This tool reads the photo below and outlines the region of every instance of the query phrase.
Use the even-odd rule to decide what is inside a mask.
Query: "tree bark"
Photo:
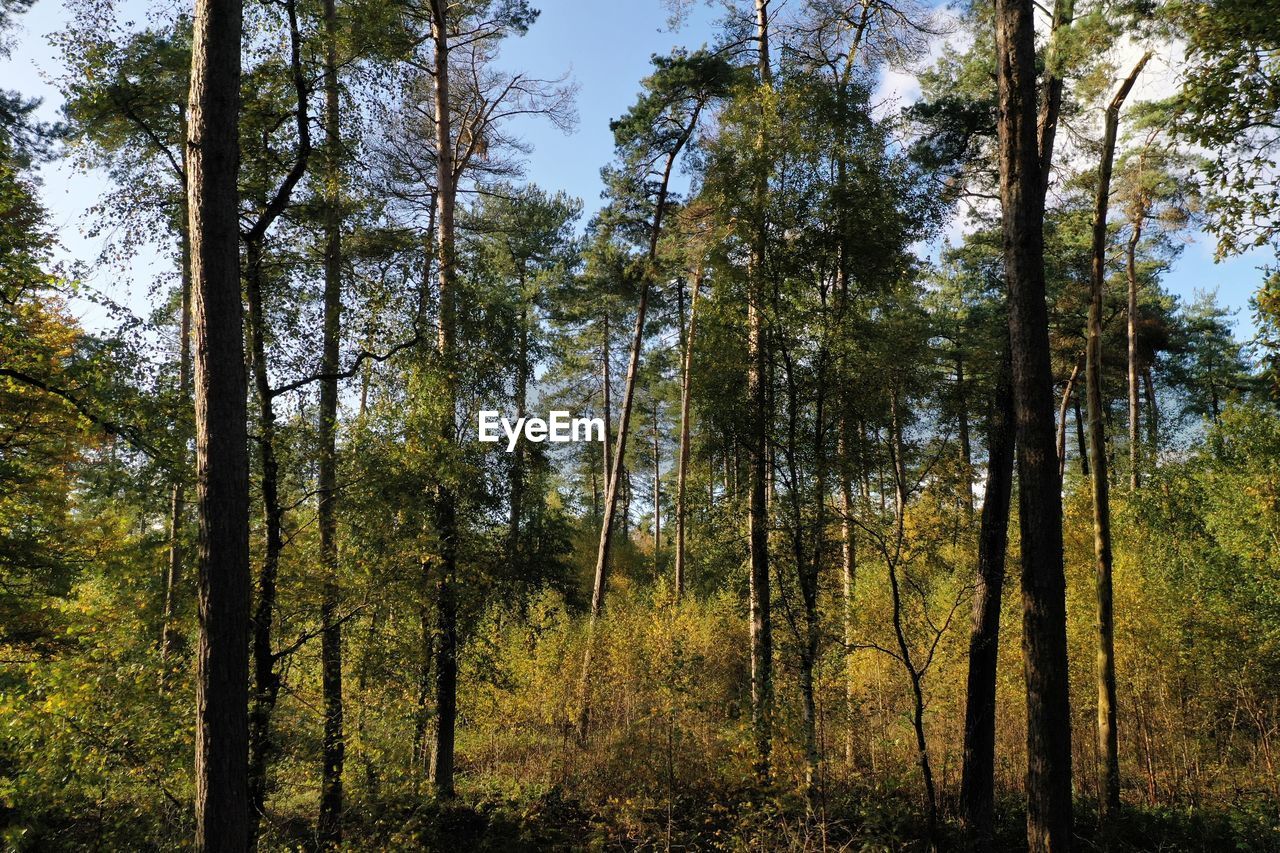
[[[988,471],[980,524],[976,588],[973,603],[966,702],[961,794],[962,816],[972,847],[978,850],[989,849],[993,841],[994,817],[995,716],[1000,620],[1012,490],[1015,438],[1011,358],[1006,341],[991,408],[988,439]]]
[[[341,147],[336,0],[323,0],[326,49],[324,68],[326,156],[324,230],[325,234],[323,347],[319,408],[318,522],[320,560],[323,577],[321,613],[321,657],[324,722],[322,749],[322,777],[319,810],[318,833],[322,847],[338,846],[342,838],[343,772],[345,749],[342,685],[342,627],[337,615],[340,598],[336,509],[337,453],[336,438],[342,298],[341,289]]]
[[[250,829],[247,776],[248,622],[250,594],[246,385],[240,274],[237,176],[239,163],[238,129],[242,8],[240,0],[197,0],[194,18],[188,132],[188,182],[195,326],[195,393],[197,481],[197,511],[199,520],[198,585],[199,634],[196,698],[195,770],[196,848],[204,853],[248,850]]]
[[[1009,294],[1009,324],[1020,497],[1021,558],[1024,622],[1024,667],[1027,686],[1027,831],[1031,853],[1069,851],[1072,835],[1070,715],[1066,642],[1065,583],[1063,562],[1061,484],[1056,464],[1052,378],[1045,293],[1043,222],[1044,206],[1043,159],[1037,150],[1034,25],[1032,0],[997,0],[995,14],[999,94],[998,133],[1005,265]]]
[[[1100,811],[1104,824],[1112,819],[1120,806],[1120,786],[1116,724],[1116,682],[1114,648],[1114,630],[1108,466],[1103,418],[1102,375],[1102,319],[1107,241],[1107,219],[1110,185],[1120,109],[1150,56],[1149,52],[1141,58],[1119,89],[1107,108],[1094,211],[1086,376],[1092,482],[1097,619],[1097,731],[1100,766]]]

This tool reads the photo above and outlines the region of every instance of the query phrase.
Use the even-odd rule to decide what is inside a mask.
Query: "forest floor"
[[[825,820],[807,819],[801,798],[745,789],[680,795],[669,803],[611,801],[590,806],[554,791],[523,800],[489,797],[385,806],[380,813],[352,819],[345,836],[350,850],[490,851],[508,853],[546,851],[928,851],[927,817],[907,796],[887,791],[845,791],[827,798]],[[1258,808],[1200,809],[1126,807],[1106,838],[1098,829],[1096,811],[1086,802],[1077,805],[1077,849],[1083,851],[1188,851],[1192,853],[1222,853],[1226,851],[1280,851],[1280,827],[1273,809],[1269,820]],[[995,851],[1026,851],[1024,815],[1017,803],[1004,803],[998,811]],[[939,829],[936,850],[966,849],[957,821],[944,818]],[[300,825],[293,839],[278,838],[289,850],[307,846],[306,830]]]

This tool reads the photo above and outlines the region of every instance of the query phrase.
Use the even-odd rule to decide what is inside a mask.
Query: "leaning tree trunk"
[[[675,163],[695,129],[701,107],[694,109],[689,122],[666,155],[665,166],[658,186],[646,257],[648,265],[641,286],[619,419],[617,439],[613,448],[613,463],[607,469],[607,483],[593,588],[592,604],[580,686],[580,713],[578,723],[579,736],[584,739],[588,731],[590,712],[590,688],[595,627],[603,611],[607,587],[614,528],[614,521],[624,468],[626,445],[643,338],[651,281],[655,272],[660,235],[668,201],[668,190]],[[606,345],[605,372],[606,412],[608,397],[608,362]],[[625,532],[628,512],[624,512],[623,527]],[[608,438],[608,426],[606,422],[606,442]]]
[[[321,612],[321,659],[324,720],[322,747],[322,774],[318,828],[319,840],[324,847],[340,844],[345,747],[342,684],[342,629],[337,613],[339,598],[336,503],[337,457],[336,443],[339,355],[341,328],[341,230],[342,220],[340,187],[341,149],[338,70],[337,19],[335,0],[324,0],[326,48],[324,68],[326,153],[324,285],[324,317],[319,410],[318,523],[320,560],[323,577]]]
[[[988,850],[993,840],[994,818],[995,718],[1000,616],[1005,567],[1013,475],[1015,436],[1012,385],[1012,366],[1006,341],[992,404],[988,438],[988,471],[980,524],[976,588],[974,596],[966,702],[961,793],[961,808],[966,829],[974,849]]]
[[[1120,784],[1118,758],[1112,569],[1108,467],[1103,419],[1102,374],[1102,319],[1107,241],[1107,217],[1110,186],[1120,110],[1138,75],[1150,57],[1149,52],[1141,58],[1112,100],[1106,112],[1104,137],[1096,193],[1092,240],[1092,255],[1086,374],[1093,507],[1097,618],[1097,729],[1101,784],[1100,810],[1104,823],[1113,818],[1120,806]]]
[[[250,594],[246,385],[240,275],[237,179],[239,155],[238,132],[242,8],[240,0],[197,0],[194,18],[188,132],[188,206],[190,220],[195,329],[195,409],[197,474],[199,634],[196,697],[195,772],[196,848],[202,852],[246,851],[251,840],[247,777],[248,719],[248,635]]]
[[[998,139],[1005,264],[1006,270],[1017,455],[1020,492],[1021,565],[1024,621],[1024,665],[1027,687],[1027,844],[1033,853],[1068,851],[1072,836],[1071,747],[1062,530],[1061,480],[1058,476],[1043,251],[1044,194],[1042,160],[1037,149],[1034,14],[1032,0],[996,0],[995,19],[999,92]]]

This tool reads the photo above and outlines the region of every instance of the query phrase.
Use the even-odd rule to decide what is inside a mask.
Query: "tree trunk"
[[[974,510],[972,453],[968,409],[968,404],[964,364],[962,353],[957,349],[955,354],[956,370],[955,380],[956,386],[957,414],[962,473],[964,479],[961,499],[969,519],[972,520]]]
[[[1065,475],[1066,431],[1066,423],[1067,411],[1072,399],[1081,366],[1079,361],[1076,362],[1064,388],[1059,411],[1057,429],[1057,448],[1059,477],[1061,478]]]
[[[840,463],[842,616],[843,640],[844,645],[846,734],[845,741],[845,761],[847,766],[852,767],[854,760],[854,733],[853,728],[857,710],[856,699],[856,683],[853,670],[854,597],[856,577],[856,546],[853,517],[854,503],[850,470],[851,463],[850,426],[847,413],[841,412],[838,452]]]
[[[659,428],[660,411],[658,401],[654,397],[653,402],[652,442],[653,446],[653,468],[654,490],[653,494],[654,512],[654,569],[656,577],[660,567],[659,557],[661,546],[661,510],[660,451]]]
[[[763,317],[763,261],[767,236],[763,209],[768,177],[765,172],[757,177],[757,206],[760,218],[752,247],[750,297],[748,307],[748,359],[747,396],[749,407],[749,452],[748,513],[750,577],[749,581],[752,684],[752,719],[756,744],[755,773],[758,781],[766,782],[770,776],[773,704],[771,604],[768,556],[767,369]],[[758,82],[761,87],[772,88],[772,79],[769,48],[768,14],[769,0],[755,0],[755,19],[758,48]],[[762,153],[766,142],[762,128],[756,143]]]
[[[1150,459],[1157,460],[1159,447],[1158,442],[1158,411],[1151,367],[1148,365],[1143,368],[1142,375],[1147,406],[1147,425]]]
[[[342,629],[336,613],[340,600],[336,508],[337,454],[336,438],[342,298],[341,289],[341,149],[336,0],[325,0],[323,9],[326,46],[324,69],[326,154],[323,345],[319,408],[318,523],[320,560],[323,577],[321,612],[321,657],[324,722],[322,749],[322,776],[317,834],[323,847],[335,846],[341,842],[341,818],[343,798],[342,776],[345,753],[343,696],[342,691]]]
[[[515,384],[515,401],[518,419],[524,419],[527,411],[527,386],[529,375],[529,339],[530,305],[525,290],[525,265],[522,260],[519,270],[518,282],[521,304],[517,372]],[[523,509],[524,481],[524,460],[525,448],[523,440],[518,440],[513,454],[510,481],[509,556],[518,563],[520,552],[520,528]]]
[[[980,524],[976,585],[973,604],[966,703],[961,794],[962,816],[973,849],[988,850],[993,840],[996,685],[1000,619],[1013,475],[1015,436],[1011,359],[1006,341],[992,404],[988,440],[988,471]]]
[[[1112,548],[1110,526],[1108,467],[1103,419],[1102,374],[1102,319],[1107,241],[1107,219],[1110,185],[1120,110],[1137,77],[1150,57],[1149,52],[1140,59],[1107,108],[1102,152],[1098,175],[1093,226],[1091,278],[1086,375],[1092,484],[1097,605],[1097,731],[1101,782],[1100,811],[1104,824],[1112,819],[1120,806],[1120,786],[1116,724],[1116,689],[1112,576]]]
[[[252,620],[252,650],[254,670],[254,694],[250,717],[249,789],[251,797],[251,819],[254,839],[265,808],[268,763],[274,747],[270,732],[270,718],[277,700],[281,682],[272,643],[280,555],[283,548],[283,511],[279,498],[278,462],[275,453],[276,422],[265,354],[266,323],[262,291],[262,245],[257,239],[250,239],[246,248],[247,271],[245,286],[249,312],[249,325],[253,373],[258,406],[258,443],[260,457],[265,543],[257,585],[257,597]]]
[[[171,493],[169,528],[170,544],[165,582],[165,594],[160,643],[161,683],[165,684],[167,664],[174,642],[175,626],[184,557],[181,534],[186,502],[184,475],[174,476]],[[191,394],[191,320],[192,298],[190,226],[185,197],[183,203],[183,221],[181,233],[181,307],[179,351],[179,375],[178,388],[180,405],[186,406]],[[182,456],[186,459],[186,445],[183,441]]]
[[[611,381],[610,375],[611,360],[609,317],[606,309],[602,319],[602,400],[604,423],[603,461],[604,487],[606,491],[611,480],[612,452],[612,426]]]
[[[1137,331],[1138,285],[1136,266],[1136,249],[1141,237],[1143,223],[1140,215],[1132,224],[1132,231],[1126,249],[1126,273],[1128,289],[1127,313],[1129,434],[1130,490],[1136,492],[1140,485],[1141,450],[1139,436],[1139,373],[1137,361]]]
[[[195,767],[196,848],[204,853],[248,850],[250,834],[247,776],[248,622],[250,595],[246,386],[239,253],[238,193],[238,130],[242,7],[239,0],[197,0],[194,17],[188,135],[188,207],[190,219],[195,331],[195,402],[198,517],[199,521],[198,584],[199,635],[196,698]]]
[[[439,312],[438,351],[443,371],[444,412],[439,425],[439,438],[445,448],[455,441],[457,380],[455,310],[456,293],[455,216],[457,181],[451,126],[451,100],[449,67],[448,0],[431,0],[434,53],[434,87],[437,169],[437,237],[439,256]],[[457,604],[455,591],[457,554],[456,487],[445,479],[439,484],[436,502],[436,521],[441,569],[436,585],[435,690],[437,722],[430,769],[431,784],[437,797],[446,799],[454,797],[454,758],[457,692]]]
[[[695,336],[699,291],[701,287],[702,273],[700,268],[692,280],[692,291],[688,326],[684,344],[681,392],[681,416],[678,457],[677,488],[675,515],[676,533],[675,560],[675,586],[677,601],[683,594],[686,583],[686,490],[690,453],[691,366]]]
[[[676,160],[691,136],[699,116],[700,108],[695,108],[688,124],[666,155],[665,166],[658,186],[648,245],[646,269],[641,286],[619,421],[617,441],[613,449],[613,461],[608,477],[593,589],[592,606],[581,680],[581,705],[578,729],[580,737],[585,738],[589,726],[591,661],[594,627],[603,612],[614,528],[614,519],[624,464],[630,417],[641,352],[651,281],[654,275],[660,235],[667,205],[669,184]],[[626,518],[629,513],[624,511],[623,530],[627,529]]]
[[[917,751],[917,760],[923,782],[927,815],[927,841],[930,850],[936,849],[938,811],[936,790],[928,752],[924,723],[923,674],[914,662],[903,619],[903,609],[897,563],[905,537],[905,503],[907,499],[906,476],[898,396],[895,388],[890,394],[891,424],[890,447],[892,458],[895,497],[894,508],[895,539],[898,544],[893,553],[886,550],[892,605],[892,622],[898,649],[898,656],[908,674],[913,698],[912,719]]]
[[[1031,853],[1068,851],[1072,839],[1071,756],[1062,529],[1061,483],[1056,464],[1052,378],[1045,293],[1043,225],[1044,199],[1042,158],[1037,151],[1034,24],[1032,0],[997,0],[995,18],[999,92],[998,127],[1001,195],[1013,383],[1017,457],[1020,486],[1021,565],[1024,619],[1024,666],[1027,685],[1027,842]]]

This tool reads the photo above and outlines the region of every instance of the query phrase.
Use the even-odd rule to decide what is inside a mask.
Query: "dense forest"
[[[539,24],[527,0],[197,0],[122,11],[110,0],[68,0],[57,37],[61,117],[46,121],[29,92],[0,90],[0,841],[7,850],[1031,850],[1280,850],[1280,271],[1261,266],[1241,325],[1211,291],[1175,294],[1166,281],[1186,247],[1207,234],[1221,258],[1280,249],[1280,15],[1269,0],[999,0],[933,7],[918,0],[677,0],[653,5],[653,25],[689,38],[617,97],[599,201],[536,183],[522,127],[575,131],[573,44],[553,80],[510,66],[501,50]],[[44,168],[107,176],[88,225],[110,253],[69,263],[40,195]],[[478,440],[482,411],[517,422],[557,411],[604,422],[601,433],[553,443],[531,422],[511,442]],[[161,247],[145,309],[81,280],[95,264],[124,270],[146,244]],[[31,0],[0,0],[0,52],[9,52]],[[913,75],[920,97],[883,97],[888,73]]]

